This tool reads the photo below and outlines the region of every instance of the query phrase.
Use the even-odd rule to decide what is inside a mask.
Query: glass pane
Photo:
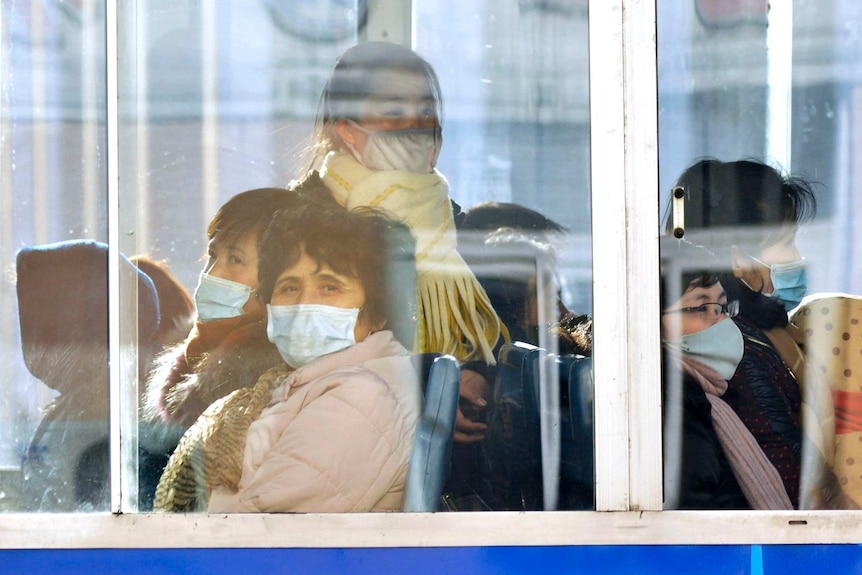
[[[121,198],[125,252],[166,264],[180,291],[160,293],[161,318],[177,328],[156,343],[166,348],[141,399],[139,508],[239,511],[325,511],[423,509],[580,509],[593,507],[590,341],[591,279],[586,2],[470,7],[458,2],[413,2],[413,12],[370,13],[365,2],[191,2],[167,0],[121,7]],[[460,416],[447,416],[456,429],[452,471],[441,494],[429,502],[414,498],[413,459],[424,441],[417,413],[432,400],[434,377],[424,381],[429,353],[453,354],[461,366]],[[402,235],[377,249],[349,239],[311,259],[360,283],[366,298],[385,293],[386,313],[367,329],[373,301],[301,299],[304,256],[358,224],[341,207],[375,206],[405,223],[416,239],[415,251]],[[329,399],[346,389],[348,405],[368,398],[351,396],[351,377],[328,395],[319,390],[320,355],[337,363],[383,337],[396,337],[409,357],[427,362],[397,377],[363,358],[360,376],[379,375],[364,393],[395,393],[396,405],[358,422],[345,407],[328,412]],[[333,488],[318,478],[329,473],[352,479],[345,498],[350,502],[369,469],[382,477],[383,492],[349,504],[334,500]],[[367,44],[387,21],[396,25],[414,20],[413,50]],[[330,305],[310,316],[347,336],[328,347],[298,304]],[[374,284],[357,263],[383,255],[387,285]],[[183,305],[169,312],[165,302],[197,302],[197,319]],[[428,442],[443,454],[451,432]],[[399,464],[393,472],[381,459],[388,448]],[[315,151],[307,148],[321,127],[326,138]],[[396,303],[413,306],[407,322],[397,312]],[[371,449],[363,443],[368,434],[382,434]],[[448,459],[428,473],[446,476]],[[505,346],[499,330],[522,344]],[[342,323],[342,309],[361,309]],[[221,443],[224,437],[239,437],[232,448]],[[379,428],[400,430],[394,440]],[[296,313],[305,323],[291,332]],[[215,415],[199,418],[207,406]],[[238,423],[236,413],[253,414]]]
[[[862,504],[855,467],[859,431],[854,425],[858,393],[858,305],[862,282],[856,249],[858,221],[856,170],[858,147],[853,136],[861,77],[855,62],[859,47],[860,8],[854,2],[797,0],[785,3],[696,1],[658,4],[661,177],[663,218],[662,265],[665,402],[665,494],[667,507],[746,508],[848,508]]]
[[[0,107],[0,255],[3,271],[0,292],[3,322],[0,337],[4,367],[0,376],[0,507],[5,511],[107,511],[109,502],[108,444],[107,250],[105,115],[105,10],[96,2],[4,2],[0,3],[0,82],[3,86]]]
[[[591,281],[587,2],[486,4],[481,8],[460,2],[415,1],[416,49],[427,56],[439,75],[445,100],[444,143],[438,167],[448,180],[452,199],[468,214],[459,234],[459,250],[479,279],[515,341],[534,345],[540,349],[505,347],[498,353],[499,362],[488,416],[490,429],[482,444],[454,444],[452,498],[462,500],[458,508],[527,509],[593,509],[592,387],[588,354]],[[551,451],[556,435],[540,438],[541,419],[552,422],[559,412],[560,460],[558,471]],[[569,309],[567,330],[543,330]],[[535,233],[553,223],[565,227],[564,233]],[[547,479],[559,473],[559,482]]]

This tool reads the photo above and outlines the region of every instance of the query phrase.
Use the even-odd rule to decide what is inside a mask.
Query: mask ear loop
[[[337,128],[336,131],[343,145],[351,154],[357,162],[364,165],[363,159],[361,154],[359,154],[354,145],[346,140]],[[366,136],[366,142],[369,136],[368,131],[361,127],[354,121],[345,117],[342,121],[354,128],[358,130]]]
[[[359,163],[364,165],[362,157],[354,147],[353,145],[345,141],[344,140],[344,145],[354,158]]]
[[[386,326],[388,322],[386,319],[382,319],[378,327],[372,326],[369,330],[369,332],[366,337],[374,333],[381,331],[383,331]],[[362,317],[362,315],[365,311],[365,306],[360,307],[357,316],[357,323]]]
[[[731,249],[732,267],[733,274],[751,291],[760,294],[763,287],[762,279],[760,289],[755,289],[744,277],[742,264],[740,263],[740,259],[744,258],[752,260],[763,265],[767,265],[746,253],[741,251],[735,244]]]

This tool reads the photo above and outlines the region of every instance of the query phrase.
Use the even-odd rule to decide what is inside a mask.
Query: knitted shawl
[[[793,506],[783,484],[780,474],[768,459],[752,434],[730,406],[720,397],[727,391],[728,383],[712,368],[672,349],[668,349],[669,358],[696,380],[703,390],[711,406],[713,428],[740,488],[753,509],[792,510]]]
[[[284,375],[289,366],[283,365],[269,370],[251,387],[239,389],[212,404],[183,436],[165,468],[156,490],[154,509],[160,511],[181,512],[206,510],[209,495],[215,487],[222,486],[235,490],[242,475],[242,461],[249,427],[260,415],[269,402],[280,377]]]
[[[494,310],[488,297],[476,278],[457,251],[456,233],[447,182],[440,172],[421,174],[402,171],[371,171],[347,154],[331,151],[325,158],[320,172],[323,181],[338,203],[349,209],[361,206],[379,207],[389,211],[410,227],[417,240],[417,259],[418,320],[416,344],[418,353],[437,352],[450,354],[463,362],[482,359],[489,364],[495,364],[493,349],[501,334],[508,340],[508,333]]]

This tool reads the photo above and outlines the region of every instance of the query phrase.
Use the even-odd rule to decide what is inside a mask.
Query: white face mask
[[[324,305],[300,304],[279,306],[267,305],[267,335],[269,340],[275,344],[284,361],[293,367],[298,368],[324,355],[341,350],[354,344],[355,338],[354,332],[360,310],[356,308],[342,308]]]
[[[212,320],[238,317],[244,314],[244,305],[248,302],[252,289],[247,285],[221,278],[202,272],[200,276],[199,283],[194,293],[194,297],[199,320],[204,322]]]
[[[367,168],[374,170],[393,170],[417,173],[431,173],[435,167],[442,143],[441,127],[383,131],[367,130],[351,120],[346,121],[366,136],[364,152],[360,155],[350,143],[345,142],[354,157]]]
[[[667,342],[671,347],[677,349],[687,356],[714,369],[722,379],[728,380],[732,378],[742,358],[744,347],[742,334],[732,319],[726,318],[705,329],[694,333],[681,336],[678,342]]]

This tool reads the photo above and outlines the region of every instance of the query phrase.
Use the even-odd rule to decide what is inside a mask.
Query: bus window
[[[279,2],[252,8],[224,2],[213,8],[173,1],[124,14],[139,40],[127,55],[123,85],[129,85],[121,143],[129,175],[120,194],[138,207],[135,250],[166,260],[191,292],[203,288],[200,259],[215,242],[206,229],[219,208],[239,193],[257,188],[309,187],[347,207],[378,205],[406,222],[416,237],[419,273],[417,292],[418,330],[412,352],[453,354],[461,365],[461,395],[455,426],[451,477],[443,494],[446,507],[462,510],[593,508],[591,387],[578,388],[577,434],[563,440],[548,432],[560,417],[570,421],[568,374],[574,359],[590,355],[589,343],[573,345],[575,330],[588,342],[591,307],[588,110],[586,4],[577,3],[560,14],[548,7],[527,5],[481,11],[455,4],[414,2],[412,11],[336,4],[304,11],[308,26],[288,25]],[[383,197],[370,183],[365,196],[338,187],[345,179],[358,190],[360,170],[420,173],[445,186],[445,212],[414,210],[396,194]],[[539,348],[544,362],[535,377],[518,367],[518,389],[528,425],[514,437],[529,453],[530,465],[522,471],[510,437],[511,395],[499,393],[506,337]],[[408,156],[421,162],[394,162],[395,146],[408,145],[387,131],[418,130],[409,146],[422,146],[422,130],[434,130],[441,130],[429,167],[427,154]],[[397,66],[377,73],[399,50],[372,45],[386,39],[406,48],[403,67],[417,66],[418,75],[396,79]],[[432,282],[446,297],[481,303],[434,312],[426,296]],[[428,257],[429,230],[441,231],[452,249]],[[416,33],[400,39],[394,32],[403,21],[414,21]],[[459,42],[444,41],[440,29],[460,28]],[[413,177],[388,184],[433,189]],[[490,22],[505,22],[510,32],[499,37]],[[566,487],[556,479],[560,469],[576,469],[566,480]],[[571,319],[569,331],[553,331],[559,319]],[[320,175],[321,186],[306,182],[309,170]],[[450,282],[455,273],[467,278],[465,285]],[[206,398],[194,414],[199,414],[214,397]],[[258,259],[261,278],[269,263]],[[162,396],[172,397],[172,382]],[[568,337],[561,347],[558,332]],[[179,432],[195,422],[180,423]]]
[[[862,292],[854,246],[854,139],[855,88],[860,80],[852,64],[856,38],[840,30],[858,27],[859,10],[843,2],[742,3],[733,7],[707,0],[677,6],[661,5],[658,12],[662,233],[662,335],[664,343],[665,444],[665,504],[667,508],[754,509],[856,509],[860,499],[851,487],[857,480],[851,466],[853,429],[853,359],[847,344],[854,329],[853,295]]]
[[[158,510],[162,474],[181,439],[210,405],[230,393],[254,388],[269,367],[291,372],[300,361],[275,332],[287,305],[276,292],[262,296],[263,277],[279,264],[276,276],[299,263],[273,263],[274,214],[307,213],[299,228],[318,213],[290,195],[305,193],[340,207],[379,206],[406,225],[416,242],[417,283],[410,342],[399,341],[410,354],[452,354],[460,363],[460,396],[454,420],[451,468],[438,505],[455,511],[593,509],[592,272],[587,3],[524,3],[492,9],[415,1],[409,8],[342,1],[294,10],[279,2],[211,4],[166,0],[118,8],[118,150],[107,150],[106,9],[94,2],[3,8],[2,71],[9,98],[4,101],[2,191],[3,306],[22,323],[7,325],[1,340],[15,361],[5,373],[0,469],[4,508],[11,511]],[[87,250],[100,274],[108,243],[120,253],[121,347],[120,391],[121,461],[110,461],[108,422],[108,276],[87,274],[73,301],[52,314],[34,295],[31,257]],[[64,326],[86,311],[84,294],[93,296],[94,332],[76,336],[92,355],[85,370],[52,366],[88,380],[73,391],[51,384],[29,355],[45,356],[49,343],[31,336],[29,309],[39,309]],[[349,173],[409,174],[396,181],[403,192],[382,198],[338,189]],[[418,186],[439,196],[432,211],[403,200]],[[402,64],[379,67],[400,54],[422,68],[420,76],[402,76]],[[118,169],[116,200],[107,197],[109,160]],[[119,238],[109,237],[109,212],[119,206]],[[359,77],[337,75],[352,59],[361,62]],[[413,423],[403,435],[399,458],[412,449]],[[81,443],[81,449],[48,445],[52,438]],[[76,272],[85,269],[75,258],[60,258]],[[324,510],[312,507],[266,508],[273,511]],[[59,408],[74,397],[87,408]],[[112,501],[110,463],[123,471],[114,480]],[[66,410],[88,423],[64,422]],[[362,97],[335,92],[344,83]],[[80,482],[93,486],[99,497],[84,492]],[[59,451],[71,462],[51,463]],[[394,332],[405,327],[386,316]],[[322,261],[338,271],[338,259]]]
[[[104,10],[93,2],[76,3],[3,3],[0,61],[3,89],[0,135],[0,260],[3,270],[0,299],[4,320],[0,335],[4,363],[0,415],[0,509],[11,511],[107,511],[109,503],[108,429],[107,254],[106,140]]]

